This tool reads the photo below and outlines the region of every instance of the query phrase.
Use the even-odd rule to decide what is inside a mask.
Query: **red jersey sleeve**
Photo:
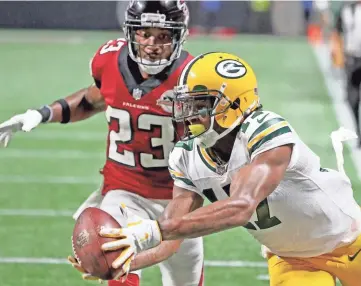
[[[121,48],[127,44],[126,40],[122,38],[118,38],[120,39],[111,40],[106,43],[99,48],[93,57],[90,62],[90,72],[93,78],[99,81],[101,81],[101,77],[103,69],[108,61],[114,56],[114,52],[118,52]]]

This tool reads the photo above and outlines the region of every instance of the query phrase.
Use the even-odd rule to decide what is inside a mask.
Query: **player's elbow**
[[[247,198],[241,197],[243,198],[234,198],[231,203],[234,208],[235,208],[235,214],[233,217],[233,222],[234,226],[242,226],[246,225],[249,220],[251,219],[252,215],[256,209],[257,205],[255,200],[251,198]]]

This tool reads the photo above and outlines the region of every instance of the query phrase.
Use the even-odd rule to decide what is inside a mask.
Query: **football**
[[[86,271],[86,272],[103,280],[110,280],[117,276],[117,270],[111,267],[112,262],[120,255],[121,251],[115,251],[105,252],[101,250],[101,245],[116,239],[111,238],[100,237],[99,232],[102,227],[113,228],[119,228],[122,226],[109,214],[101,209],[90,207],[84,210],[80,215],[77,220],[73,230],[72,244],[74,255],[80,264]]]

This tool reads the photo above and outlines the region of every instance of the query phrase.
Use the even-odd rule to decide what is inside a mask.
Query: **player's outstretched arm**
[[[183,238],[189,238],[202,236],[239,226],[244,226],[250,219],[260,202],[273,192],[282,180],[287,167],[289,164],[292,152],[292,145],[285,145],[267,151],[256,156],[252,163],[240,169],[233,179],[230,188],[230,197],[198,209],[181,217],[162,220],[158,221],[160,230],[163,240],[169,240]]]
[[[128,228],[118,229],[102,229],[100,232],[101,235],[107,237],[118,238],[118,240],[101,245],[104,251],[111,251],[119,249],[124,249],[121,255],[112,263],[112,267],[117,269],[122,268],[122,279],[131,271],[141,269],[161,262],[167,259],[177,251],[182,241],[183,240],[174,240],[161,242],[161,238],[157,221],[143,219],[139,217],[139,221],[132,222],[132,226],[128,226]],[[203,198],[199,195],[195,193],[176,186],[174,186],[173,193],[173,198],[162,215],[166,219],[171,219],[189,213],[203,205]],[[123,232],[125,229],[126,233]]]
[[[164,241],[155,247],[138,253],[136,256],[133,248],[128,247],[127,255],[122,254],[119,258],[114,261],[112,265],[115,268],[122,268],[117,279],[124,280],[129,272],[145,268],[159,263],[166,260],[177,252],[183,240],[173,240],[169,241]],[[170,218],[176,216],[181,216],[193,210],[198,207],[202,206],[203,202],[202,198],[194,193],[175,187],[173,197],[175,198],[169,203],[173,205],[170,212],[166,211],[163,214],[164,217]],[[69,256],[68,259],[75,269],[82,273],[82,278],[86,280],[100,280],[100,278],[91,275],[82,268],[76,258]],[[133,214],[132,216],[136,219],[130,223],[136,227],[141,225],[144,219]],[[110,249],[106,249],[107,245],[105,245],[105,250],[111,251],[116,249],[123,248],[122,244],[118,244],[116,242],[108,245]],[[128,213],[130,212],[125,206],[121,206],[124,212]],[[111,233],[107,236],[120,238],[115,234]],[[133,229],[130,225],[129,229]]]
[[[154,265],[166,260],[170,257],[177,252],[183,240],[173,240],[171,241],[164,241],[154,248],[149,249],[145,251],[141,252],[136,255],[134,260],[132,261],[130,270],[132,271],[140,269]],[[174,186],[173,193],[173,198],[166,209],[162,215],[162,219],[172,219],[170,218],[181,216],[190,212],[202,206],[203,204],[203,199],[197,194],[181,188]]]
[[[4,122],[0,124],[0,147],[7,147],[8,143],[9,143],[14,132],[22,130],[22,131],[29,132],[40,124],[50,122],[56,122],[65,123],[83,120],[105,109],[105,104],[104,99],[100,93],[100,90],[94,85],[92,85],[87,88],[82,89],[63,99],[58,100],[49,106],[44,106],[36,110],[32,109],[27,110],[25,113],[16,115]]]
[[[131,263],[130,268],[130,272],[152,266],[166,260],[170,257],[177,252],[181,244],[182,240],[173,240],[171,241],[164,241],[156,247],[144,251],[137,254],[134,259]]]
[[[114,268],[122,268],[125,272],[129,271],[130,260],[133,258],[135,253],[139,253],[147,249],[157,247],[162,241],[198,237],[214,233],[235,227],[246,225],[259,204],[263,200],[275,190],[283,178],[287,167],[290,161],[292,152],[292,144],[278,147],[257,155],[251,163],[241,168],[232,180],[230,188],[230,197],[203,207],[199,207],[198,199],[199,195],[194,192],[176,186],[174,187],[184,199],[179,202],[187,202],[186,198],[189,198],[188,211],[186,212],[175,198],[168,205],[164,213],[158,221],[148,220],[142,220],[137,224],[132,227],[117,229],[101,229],[100,236],[117,238],[117,240],[102,245],[102,250],[109,251],[123,249],[122,254],[112,263]],[[177,212],[178,207],[184,210],[182,212]]]
[[[96,85],[92,85],[76,92],[63,99],[58,100],[53,103],[49,106],[51,110],[52,115],[48,120],[48,122],[57,122],[64,123],[80,121],[88,118],[93,115],[97,113],[105,110],[105,103],[104,99]],[[48,116],[44,113],[45,118]]]

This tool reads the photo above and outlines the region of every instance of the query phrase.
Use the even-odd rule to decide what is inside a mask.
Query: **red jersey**
[[[94,78],[100,86],[100,90],[106,102],[106,113],[109,129],[107,140],[107,159],[103,169],[104,183],[102,193],[112,190],[124,190],[141,195],[142,197],[154,199],[172,199],[173,181],[168,171],[168,156],[174,145],[176,138],[171,119],[171,106],[157,105],[157,101],[166,99],[168,90],[173,90],[182,69],[193,57],[186,52],[182,52],[180,58],[174,62],[169,69],[169,73],[163,72],[161,78],[157,75],[138,83],[134,74],[139,74],[138,66],[129,59],[127,42],[123,39],[118,39],[109,42],[98,50],[91,63],[91,71]]]

